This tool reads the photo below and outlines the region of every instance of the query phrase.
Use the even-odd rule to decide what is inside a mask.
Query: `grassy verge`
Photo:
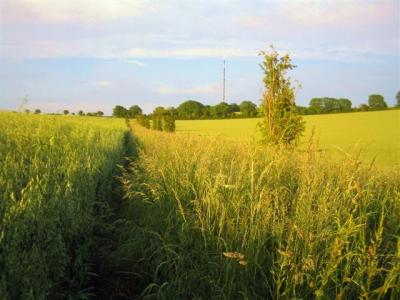
[[[98,228],[106,203],[111,197],[115,181],[116,167],[121,162],[126,151],[125,142],[128,131],[124,120],[105,120],[98,118],[29,115],[2,112],[0,116],[0,257],[0,299],[45,299],[85,298],[91,296],[91,291],[86,289],[91,269],[91,258],[95,244],[94,229]]]
[[[122,177],[126,199],[118,232],[120,244],[111,255],[114,264],[124,275],[124,283],[121,287],[119,296],[128,298],[137,296],[164,299],[286,299],[290,298],[347,299],[397,299],[400,295],[400,174],[396,171],[383,173],[373,168],[364,168],[356,158],[348,157],[337,163],[331,163],[311,142],[306,153],[241,143],[233,144],[223,140],[155,132],[133,125],[133,131],[141,147],[139,158]]]

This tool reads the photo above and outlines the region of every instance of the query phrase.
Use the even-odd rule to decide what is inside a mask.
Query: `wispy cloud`
[[[98,87],[106,88],[111,86],[112,85],[111,81],[107,80],[98,80],[90,82],[90,84]]]
[[[257,51],[253,51],[231,47],[189,47],[187,48],[161,49],[160,50],[154,49],[139,48],[135,48],[128,50],[125,54],[132,57],[153,58],[190,58],[213,57],[254,57],[257,53]]]
[[[140,61],[132,59],[126,58],[125,59],[121,59],[121,61],[126,63],[135,65],[141,67],[143,67],[148,66],[146,64]]]
[[[25,23],[54,23],[81,22],[85,23],[90,22],[101,22],[130,17],[137,17],[153,11],[157,11],[157,5],[149,1],[135,0],[117,0],[113,1],[109,0],[55,0],[51,1],[45,0],[2,0],[1,7],[4,12],[2,19],[3,22],[12,23],[20,22]]]
[[[220,85],[211,84],[209,85],[202,86],[188,87],[176,87],[168,85],[163,85],[159,86],[158,90],[160,94],[167,94],[184,95],[188,96],[200,94],[212,94],[218,92],[220,89]]]

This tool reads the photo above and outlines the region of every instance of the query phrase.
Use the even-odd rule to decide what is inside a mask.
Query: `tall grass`
[[[120,163],[125,154],[124,143],[127,132],[126,123],[122,120],[104,120],[96,118],[53,116],[40,116],[0,112],[0,292],[0,299],[84,298],[89,295],[88,291],[82,290],[86,283],[90,269],[89,260],[92,245],[92,232],[101,202],[109,198],[114,179],[116,164]]]
[[[398,299],[400,294],[400,175],[398,171],[383,173],[350,157],[333,164],[310,143],[308,150],[304,152],[239,143],[232,143],[218,139],[153,132],[133,124],[133,130],[141,150],[138,160],[131,163],[130,170],[121,178],[125,188],[126,203],[123,210],[125,220],[119,227],[120,246],[112,255],[115,266],[125,275],[119,294],[128,298],[136,296],[164,299],[308,299]]]

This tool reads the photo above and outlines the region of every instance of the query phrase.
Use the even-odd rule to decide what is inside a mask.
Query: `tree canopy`
[[[388,108],[387,104],[385,101],[383,96],[378,94],[373,94],[369,96],[368,103],[370,110],[383,110]]]
[[[180,119],[199,119],[203,117],[205,108],[203,104],[197,101],[193,100],[187,100],[178,106],[176,110],[177,110],[177,114]]]

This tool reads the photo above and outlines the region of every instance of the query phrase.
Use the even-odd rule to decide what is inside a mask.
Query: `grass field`
[[[390,111],[383,111],[360,113],[354,113],[322,115],[305,116],[306,126],[306,131],[302,140],[303,145],[306,144],[312,132],[315,127],[315,135],[319,143],[319,149],[328,150],[336,155],[345,152],[354,155],[360,152],[360,158],[367,163],[369,163],[376,158],[376,164],[387,167],[395,166],[399,167],[400,161],[400,110],[392,110]],[[176,121],[177,131],[182,133],[189,132],[195,134],[216,136],[214,135],[220,135],[235,141],[240,140],[244,141],[253,140],[257,140],[261,137],[257,129],[257,124],[261,119],[229,119],[227,120],[200,120]]]
[[[315,299],[398,299],[400,294],[400,173],[396,170],[384,170],[359,163],[351,157],[339,156],[332,162],[331,153],[322,152],[310,145],[306,151],[241,142],[249,138],[244,135],[227,137],[231,142],[219,137],[207,138],[197,134],[159,132],[143,128],[132,121],[129,129],[124,119],[37,115],[0,112],[0,299]],[[364,117],[367,124],[374,118],[379,123],[378,113],[312,117],[317,125],[329,119]],[[233,131],[227,124],[249,124],[239,129],[254,128],[256,120],[229,120],[225,121],[198,121],[185,124],[218,124]],[[390,126],[397,112],[386,112],[381,114]],[[335,132],[337,121],[332,122],[330,132]]]
[[[102,219],[97,207],[110,198],[115,171],[125,155],[124,142],[128,131],[124,120],[61,116],[43,116],[27,114],[0,112],[0,279],[0,299],[71,299],[84,299],[85,293],[80,290],[85,288],[89,275],[93,243],[93,227]]]
[[[226,143],[225,139],[166,133],[149,130],[133,124],[133,134],[137,138],[140,154],[123,176],[125,199],[118,239],[121,243],[112,256],[119,268],[125,284],[120,286],[120,293],[132,300],[138,292],[143,299],[396,299],[400,296],[400,229],[398,220],[400,216],[400,179],[398,173],[386,173],[366,168],[349,158],[333,162],[327,157],[311,148],[304,152],[245,143]]]

